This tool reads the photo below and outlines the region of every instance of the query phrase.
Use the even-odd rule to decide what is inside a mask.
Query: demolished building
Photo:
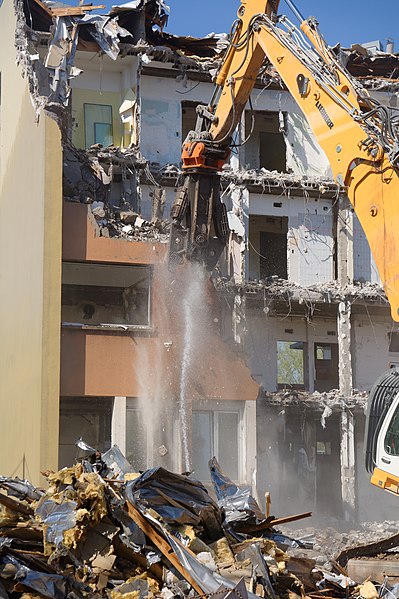
[[[231,231],[226,257],[220,262],[206,308],[210,331],[185,388],[186,405],[179,404],[181,360],[185,341],[184,305],[177,282],[174,289],[164,271],[169,229],[168,218],[180,173],[181,144],[195,126],[197,104],[207,102],[226,42],[222,35],[201,39],[176,37],[163,32],[168,12],[162,0],[136,1],[112,9],[109,16],[95,15],[83,7],[52,7],[50,3],[5,0],[0,8],[0,31],[10,52],[0,59],[2,92],[1,123],[1,188],[6,200],[1,227],[6,294],[3,300],[2,337],[11,339],[1,379],[10,402],[6,409],[4,443],[13,449],[3,454],[0,463],[4,474],[38,477],[41,470],[58,465],[72,462],[77,435],[104,451],[116,442],[138,470],[159,464],[178,471],[190,467],[206,482],[208,460],[215,454],[231,479],[256,486],[260,496],[269,489],[280,513],[313,509],[318,520],[357,521],[392,517],[395,501],[370,487],[363,466],[364,409],[370,387],[381,372],[399,363],[399,328],[393,322],[364,233],[341,188],[331,179],[329,164],[294,101],[269,64],[265,64],[237,132],[236,149],[221,178]],[[389,105],[397,101],[399,56],[371,54],[357,50],[337,51],[349,70]],[[16,238],[10,223],[15,220],[15,196],[19,200],[21,224]],[[36,299],[21,311],[14,297],[24,299],[28,292]],[[18,256],[18,278],[9,258]],[[27,170],[21,177],[21,157]],[[30,450],[33,440],[40,450]]]

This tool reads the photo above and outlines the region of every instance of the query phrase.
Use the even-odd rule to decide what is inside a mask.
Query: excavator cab
[[[399,491],[399,370],[391,369],[383,374],[377,381],[371,390],[368,403],[366,426],[365,451],[366,470],[372,475],[371,483],[382,489],[398,495]]]

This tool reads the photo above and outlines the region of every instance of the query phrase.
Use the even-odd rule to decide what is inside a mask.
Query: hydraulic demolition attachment
[[[173,266],[183,263],[185,259],[203,263],[210,271],[214,268],[228,239],[229,229],[226,208],[220,197],[220,176],[219,172],[230,155],[229,142],[226,146],[212,141],[209,132],[209,125],[216,120],[212,112],[212,106],[197,106],[198,117],[195,131],[191,131],[184,142],[182,156],[183,169],[182,184],[177,191],[171,213],[172,224],[171,229],[169,251],[169,264]]]

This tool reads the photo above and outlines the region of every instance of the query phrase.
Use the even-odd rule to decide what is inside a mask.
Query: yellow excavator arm
[[[336,182],[346,187],[348,196],[365,232],[390,304],[393,319],[399,322],[399,135],[396,127],[397,123],[388,109],[369,97],[367,91],[349,75],[321,36],[315,19],[301,20],[300,28],[295,27],[286,17],[278,17],[279,0],[241,0],[237,19],[233,25],[230,46],[216,79],[216,88],[209,105],[199,107],[196,131],[190,133],[183,147],[183,166],[185,179],[172,211],[173,219],[171,253],[174,257],[190,255],[207,261],[210,252],[216,259],[225,241],[228,230],[224,211],[218,193],[219,180],[217,174],[223,164],[228,158],[233,136],[265,60],[272,64],[302,111],[320,145],[328,157]],[[209,245],[211,238],[219,241],[219,252]],[[299,13],[290,0],[286,0],[299,17]]]

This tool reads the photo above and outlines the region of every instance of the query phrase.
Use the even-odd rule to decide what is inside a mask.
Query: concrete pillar
[[[341,413],[341,474],[342,494],[344,517],[346,521],[353,521],[355,518],[356,498],[355,485],[355,450],[354,417],[348,410]],[[340,393],[345,396],[351,395],[353,388],[351,345],[351,305],[349,301],[345,301],[339,303],[338,310],[338,335],[339,357],[339,385]]]
[[[249,248],[248,244],[249,236],[249,228],[250,206],[250,191],[246,188],[242,188],[242,220],[244,225],[246,238],[246,250],[244,254],[243,273],[244,281],[248,281],[249,269]]]
[[[247,484],[251,484],[255,495],[257,491],[256,453],[257,449],[256,433],[257,427],[256,401],[246,401],[245,405],[243,438],[245,442],[244,477],[248,480],[241,481]]]
[[[339,389],[341,394],[346,395],[351,395],[353,390],[352,358],[351,351],[351,303],[348,301],[341,301],[338,306],[338,319],[337,323],[338,339],[339,363]]]
[[[353,267],[353,213],[351,205],[346,195],[340,195],[338,203],[337,234],[337,271],[338,281],[341,286],[353,283],[354,272]]]
[[[114,400],[112,416],[111,433],[111,437],[112,445],[117,445],[125,456],[126,450],[126,397],[115,397]]]
[[[348,411],[344,411],[341,415],[341,475],[342,493],[344,517],[345,521],[352,522],[356,519],[356,502],[355,479],[355,445],[354,422],[354,418],[352,413]]]
[[[306,329],[306,337],[307,359],[305,363],[307,366],[308,390],[310,394],[314,392],[315,372],[314,346],[315,342],[314,339],[313,328],[307,324]]]

